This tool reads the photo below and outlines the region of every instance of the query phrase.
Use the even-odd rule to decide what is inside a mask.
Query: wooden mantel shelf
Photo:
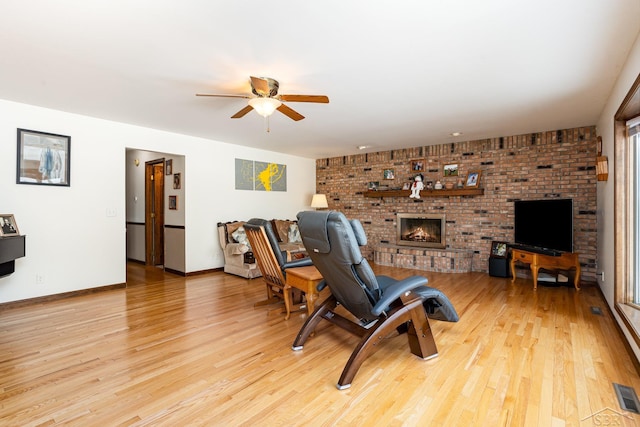
[[[420,191],[421,198],[430,197],[441,197],[464,196],[479,196],[484,195],[484,188],[464,188],[462,189],[458,189],[424,190]],[[378,191],[364,191],[364,197],[371,198],[398,197],[407,197],[411,194],[411,190],[382,190]]]

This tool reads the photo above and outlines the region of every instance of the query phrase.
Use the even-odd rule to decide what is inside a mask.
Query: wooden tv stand
[[[537,289],[538,272],[540,268],[552,270],[567,270],[575,267],[575,272],[574,285],[576,290],[579,290],[579,283],[581,271],[580,265],[577,253],[572,253],[566,252],[558,256],[548,255],[511,248],[511,260],[510,265],[513,283],[516,279],[515,268],[515,263],[518,261],[530,265],[533,279],[534,290]]]

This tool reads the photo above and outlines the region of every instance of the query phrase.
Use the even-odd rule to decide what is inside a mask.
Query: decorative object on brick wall
[[[368,183],[368,187],[367,187],[369,191],[377,191],[380,185],[378,181],[371,181]]]
[[[447,177],[454,176],[458,176],[458,164],[448,164],[443,167],[444,176]]]
[[[424,168],[425,161],[422,159],[418,160],[415,160],[411,161],[411,168],[412,172],[424,172],[425,169]]]
[[[481,171],[472,171],[468,173],[465,186],[469,188],[476,188],[480,185],[479,184],[481,173]]]
[[[386,180],[391,180],[395,179],[395,170],[393,169],[384,169],[383,174],[383,178]]]

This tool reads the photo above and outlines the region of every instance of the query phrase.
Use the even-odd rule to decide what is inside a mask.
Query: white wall
[[[307,209],[315,189],[315,160],[234,145],[118,123],[0,100],[0,142],[4,155],[0,157],[0,213],[14,213],[21,233],[27,235],[26,257],[16,260],[16,273],[0,279],[0,303],[96,287],[122,283],[126,281],[125,204],[125,176],[126,148],[176,154],[184,157],[183,185],[186,205],[184,226],[186,230],[186,272],[222,267],[224,262],[216,231],[216,222],[258,216],[268,218],[293,218],[299,210]],[[16,184],[16,149],[17,127],[71,136],[71,187],[60,187]],[[287,164],[287,192],[235,191],[234,186],[235,157],[276,163]],[[107,210],[115,210],[116,216],[107,216]],[[42,276],[42,283],[36,284],[36,275]]]
[[[615,256],[614,243],[614,164],[614,116],[635,80],[640,73],[640,33],[631,50],[623,69],[618,78],[597,124],[597,130],[603,141],[603,155],[608,156],[609,177],[607,182],[598,182],[597,198],[598,232],[598,273],[604,272],[604,281],[598,278],[598,283],[618,323],[623,330],[636,356],[640,361],[640,350],[628,333],[624,324],[615,310],[614,289]]]

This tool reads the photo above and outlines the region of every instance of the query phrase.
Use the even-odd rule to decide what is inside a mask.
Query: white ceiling
[[[357,145],[368,145],[367,152],[576,127],[595,124],[640,28],[640,0],[419,0],[415,1],[275,0],[266,1],[162,0],[0,0],[0,98],[210,139],[314,158],[321,158],[358,153]],[[330,104],[287,103],[307,118],[297,123],[277,112],[270,119],[270,133],[266,132],[265,120],[252,111],[240,120],[229,118],[247,104],[245,99],[195,97],[195,93],[249,93],[249,75],[272,77],[280,81],[280,94],[321,94],[329,96]],[[463,136],[451,137],[453,131],[463,132]]]

